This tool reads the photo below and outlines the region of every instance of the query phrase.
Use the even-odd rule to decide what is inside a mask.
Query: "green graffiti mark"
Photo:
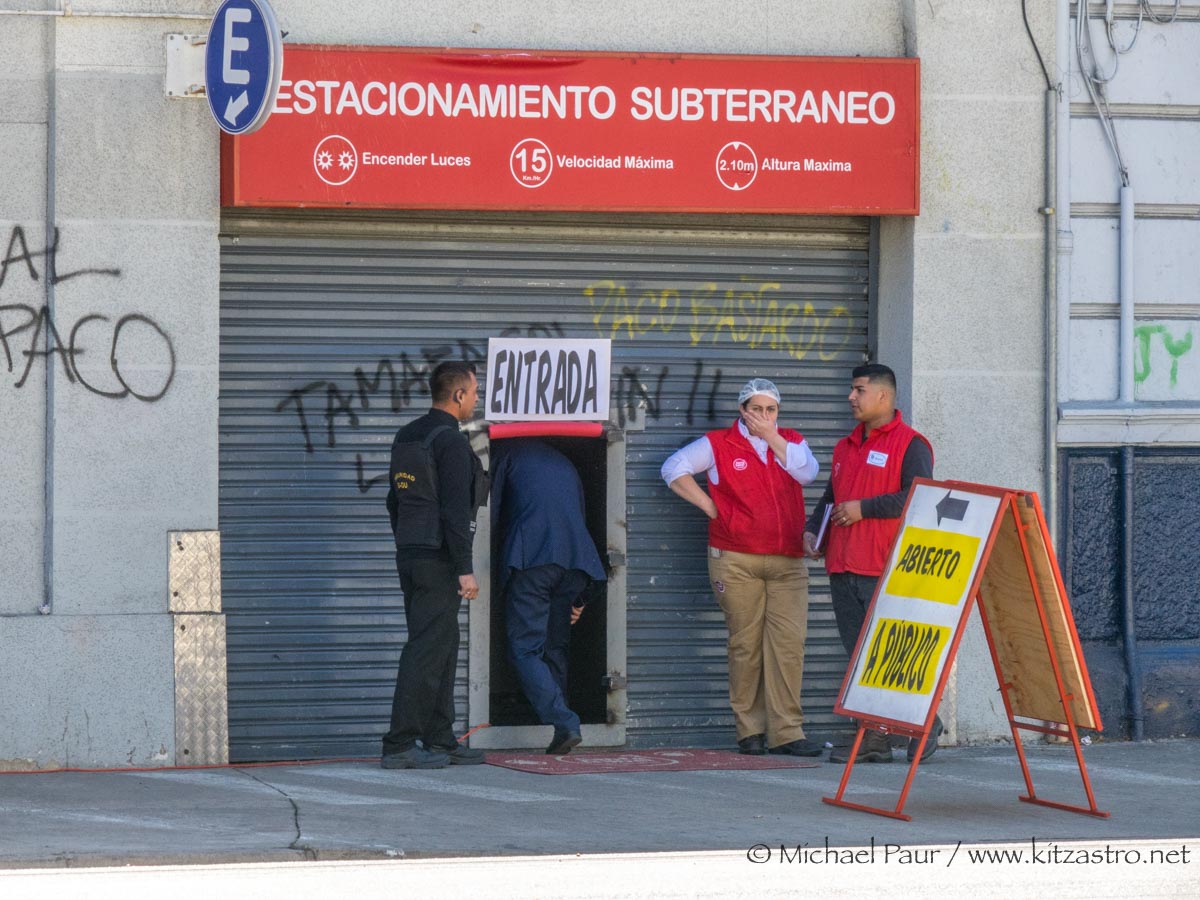
[[[1138,351],[1135,357],[1135,382],[1141,385],[1151,374],[1150,357],[1150,346],[1152,338],[1156,335],[1161,336],[1163,345],[1171,358],[1170,385],[1172,389],[1176,387],[1177,382],[1179,358],[1190,351],[1193,341],[1193,335],[1190,329],[1182,339],[1175,340],[1163,325],[1144,325],[1135,327],[1135,334],[1138,344]]]

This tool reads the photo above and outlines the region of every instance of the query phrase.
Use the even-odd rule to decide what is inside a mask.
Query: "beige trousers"
[[[805,737],[800,697],[807,625],[808,597],[808,575],[802,559],[784,556],[740,553],[709,547],[709,577],[728,626],[728,661],[730,702],[734,714],[738,740],[757,734],[766,734],[768,747],[775,747]]]

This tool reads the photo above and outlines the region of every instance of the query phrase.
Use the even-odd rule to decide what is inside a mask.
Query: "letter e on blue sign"
[[[263,125],[273,109],[282,73],[283,51],[281,34],[275,15],[267,0],[225,0],[218,9],[210,27],[206,49],[205,70],[206,92],[211,113],[222,131],[235,135],[252,133]]]

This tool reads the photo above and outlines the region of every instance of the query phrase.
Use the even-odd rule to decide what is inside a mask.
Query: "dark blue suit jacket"
[[[496,441],[492,446],[492,527],[504,535],[499,557],[505,583],[510,569],[524,569],[550,564],[583,571],[594,580],[605,580],[606,574],[592,538],[586,527],[583,487],[575,466],[559,451],[536,439],[515,438]]]

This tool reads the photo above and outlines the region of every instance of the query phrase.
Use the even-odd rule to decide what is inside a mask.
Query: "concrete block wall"
[[[922,60],[922,214],[910,223],[885,221],[881,233],[880,300],[880,359],[898,359],[906,414],[935,446],[935,477],[1043,492],[1044,288],[1044,223],[1037,210],[1043,203],[1045,81],[1019,14],[1003,4],[906,3],[906,51]],[[1010,736],[979,617],[973,614],[958,655],[952,702],[942,705],[952,741],[977,741]],[[1030,3],[1030,24],[1044,56],[1054,52],[1054,5]]]
[[[75,3],[69,16],[4,16],[0,33],[0,142],[10,163],[0,210],[6,244],[19,227],[34,255],[35,279],[24,261],[9,262],[0,300],[12,370],[0,357],[0,409],[6,422],[0,529],[5,565],[0,590],[0,723],[0,767],[29,767],[169,764],[175,761],[173,637],[167,597],[167,531],[216,528],[218,252],[217,131],[202,102],[165,99],[165,34],[202,30],[207,23],[172,17],[179,13],[212,15],[216,2],[139,4],[137,19],[96,14],[127,9],[127,4]],[[43,577],[46,477],[52,480],[53,561],[49,593]],[[25,383],[17,387],[30,350],[39,350],[51,321],[62,351],[34,358]],[[53,378],[50,454],[46,450],[46,377]],[[41,315],[53,299],[35,345],[35,328],[18,328],[32,314]],[[47,167],[48,127],[53,129],[53,162]],[[48,204],[47,171],[54,187]]]
[[[45,416],[44,366],[34,365],[25,377],[29,337],[15,334],[0,343],[0,413],[3,423],[4,478],[0,479],[0,545],[5,555],[5,575],[0,584],[0,616],[35,612],[42,598],[43,427]],[[22,17],[0,31],[0,59],[9,60],[0,71],[0,152],[7,162],[0,212],[0,235],[5,251],[3,260],[21,256],[23,246],[36,253],[45,247],[46,58],[49,29],[46,22]],[[29,307],[0,311],[0,333],[6,334],[28,324],[44,302],[44,259],[0,263],[0,307]]]

